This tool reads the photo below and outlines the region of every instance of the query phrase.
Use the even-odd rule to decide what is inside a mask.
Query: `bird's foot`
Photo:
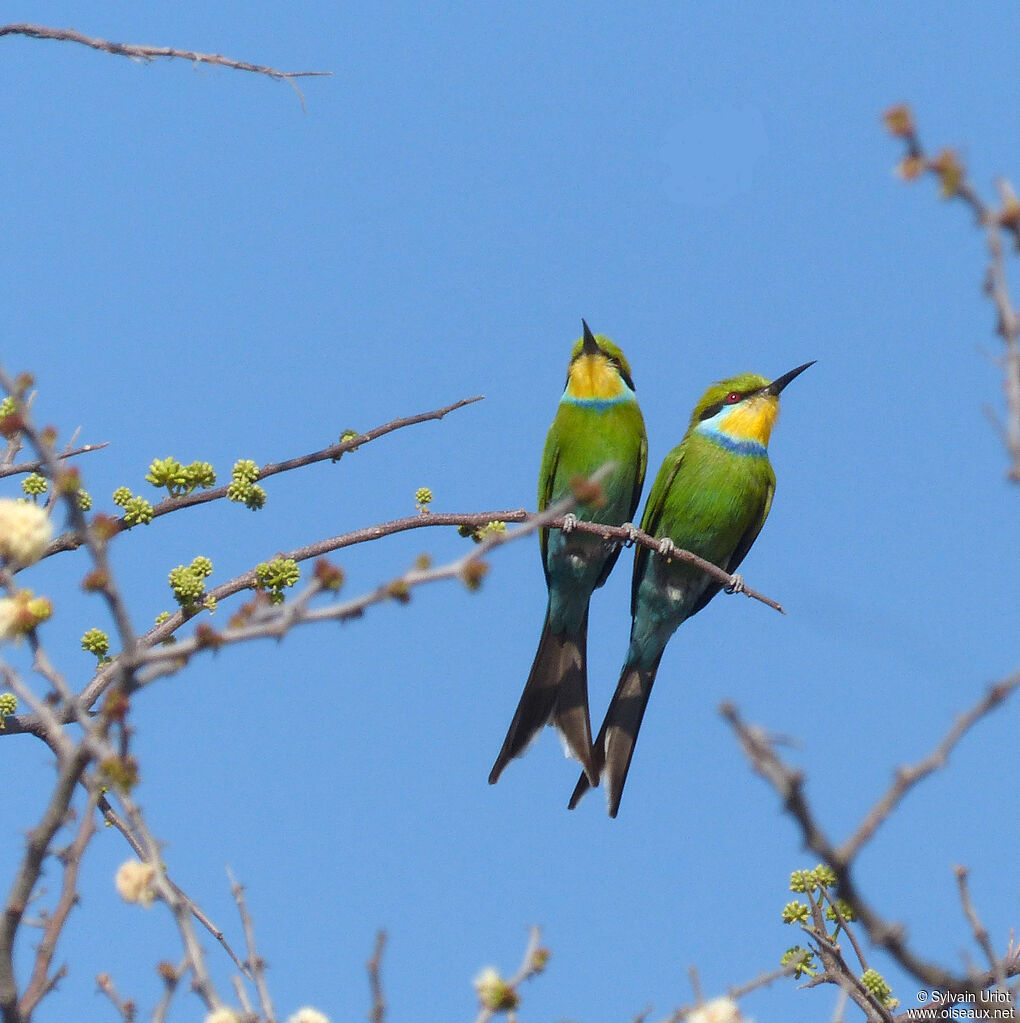
[[[725,592],[728,594],[733,594],[740,593],[745,591],[745,586],[743,577],[738,574],[732,574],[730,583],[725,588]]]
[[[677,551],[676,545],[673,542],[669,537],[664,537],[659,541],[658,548],[658,553],[669,560]]]
[[[563,517],[562,532],[568,534],[574,530],[579,521],[577,517],[574,513],[568,513]]]
[[[623,542],[623,546],[628,547],[633,546],[636,541],[638,532],[637,528],[632,522],[625,522],[619,527],[627,532],[627,539]]]

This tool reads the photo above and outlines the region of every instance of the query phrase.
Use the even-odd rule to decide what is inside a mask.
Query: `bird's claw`
[[[660,540],[658,546],[658,553],[664,557],[669,558],[673,556],[677,549],[674,543],[668,536]]]
[[[574,513],[567,513],[563,518],[563,523],[561,528],[563,533],[571,533],[577,525],[579,520]]]
[[[743,577],[738,574],[732,574],[730,583],[725,588],[725,592],[728,594],[733,594],[740,593],[745,591],[745,586]]]
[[[623,541],[623,546],[630,548],[636,542],[638,531],[634,524],[630,522],[624,522],[620,528],[626,531],[627,537],[625,541]]]

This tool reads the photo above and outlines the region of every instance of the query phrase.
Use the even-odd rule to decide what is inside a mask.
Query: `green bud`
[[[17,711],[18,703],[17,697],[12,692],[4,692],[0,694],[0,721],[7,716],[13,714]]]
[[[102,664],[109,653],[110,644],[108,635],[103,631],[97,628],[92,628],[85,632],[81,638],[81,646],[85,651],[94,654]]]
[[[268,595],[271,602],[275,604],[283,601],[283,590],[294,585],[300,579],[300,570],[296,562],[292,559],[275,558],[271,561],[260,563],[255,567],[256,589],[265,591]]]
[[[132,498],[132,493],[130,489],[122,486],[114,490],[112,497],[113,503],[123,508]]]
[[[257,465],[254,461],[248,460],[238,460],[234,465],[232,471],[232,479],[236,482],[241,482],[254,483],[259,477],[259,470]]]
[[[843,899],[836,899],[836,905],[844,921],[851,922],[856,919],[856,914],[852,906]],[[832,906],[827,906],[825,913],[826,919],[830,921],[836,921],[838,916]]]
[[[810,913],[810,908],[805,904],[798,901],[792,901],[787,903],[782,912],[782,921],[787,924],[796,923],[802,923],[808,920]]]
[[[155,625],[158,626],[169,620],[172,616],[169,611],[164,610],[157,615],[155,619]]]
[[[862,974],[860,979],[865,988],[880,1001],[884,1001],[891,993],[891,989],[884,979],[878,972],[873,969],[868,969]]]
[[[782,966],[794,966],[794,978],[799,978],[803,975],[813,977],[817,972],[814,952],[798,945],[790,948],[783,954],[780,961]]]
[[[89,511],[92,507],[92,499],[89,493],[83,489],[78,489],[77,494],[77,500],[79,507],[82,511]]]
[[[24,478],[21,483],[22,490],[27,496],[36,497],[46,493],[49,487],[48,479],[34,472]]]
[[[813,873],[816,885],[823,888],[834,886],[836,883],[836,875],[829,866],[823,864],[819,864],[812,873]]]
[[[147,524],[151,522],[154,516],[153,506],[146,499],[139,497],[131,497],[124,505],[124,520],[126,525],[131,526],[138,524]]]
[[[192,560],[190,568],[195,574],[203,578],[207,577],[213,573],[213,563],[209,558],[202,556],[198,556]]]
[[[267,498],[265,490],[257,485],[252,485],[247,495],[244,500],[245,505],[251,510],[259,510],[265,505]]]
[[[190,609],[197,603],[203,599],[205,592],[205,574],[195,571],[193,566],[187,566],[179,565],[169,573],[168,580],[175,599],[182,608]]]

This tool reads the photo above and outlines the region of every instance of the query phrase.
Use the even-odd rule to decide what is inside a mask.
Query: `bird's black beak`
[[[601,350],[586,321],[582,317],[583,331],[583,339],[582,354],[591,355],[602,354]]]
[[[777,397],[789,383],[809,367],[815,364],[816,360],[812,360],[784,374],[775,380],[764,389],[766,393]]]

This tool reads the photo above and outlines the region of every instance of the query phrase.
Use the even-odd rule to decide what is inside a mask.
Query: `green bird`
[[[647,466],[647,442],[643,418],[636,399],[629,364],[618,346],[602,335],[594,336],[583,319],[583,337],[573,345],[565,389],[546,441],[539,476],[538,507],[540,511],[571,494],[572,480],[589,477],[607,463],[614,463],[610,475],[602,481],[605,504],[583,508],[584,520],[618,527],[631,521],[637,507]],[[589,603],[592,593],[605,582],[618,557],[620,546],[606,544],[601,538],[570,528],[577,519],[569,515],[562,530],[540,530],[541,555],[548,589],[548,604],[539,646],[519,704],[488,780],[493,785],[511,759],[520,755],[545,724],[554,724],[562,739],[567,753],[577,759],[596,784],[598,775],[593,766],[586,669],[586,643]]]
[[[641,525],[642,530],[661,541],[658,555],[639,545],[636,551],[632,584],[630,644],[620,679],[593,749],[594,770],[581,775],[568,805],[572,810],[590,786],[605,778],[609,817],[616,817],[642,719],[666,644],[679,626],[709,603],[722,584],[689,563],[669,558],[674,546],[691,551],[733,575],[761,531],[771,508],[776,478],[767,456],[767,445],[778,414],[779,396],[785,387],[814,362],[809,362],[770,382],[757,374],[743,374],[711,385],[695,407],[684,439],[666,456],[650,492]]]

